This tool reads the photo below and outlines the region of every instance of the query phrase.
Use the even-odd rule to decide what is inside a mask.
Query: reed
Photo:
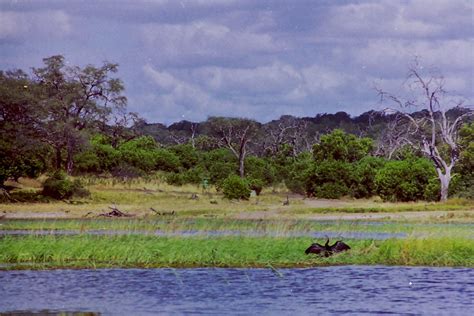
[[[243,234],[250,233],[267,234],[284,236],[294,233],[304,233],[308,234],[316,232],[320,233],[329,232],[333,233],[356,232],[379,233],[403,233],[413,237],[454,237],[474,239],[473,225],[449,223],[440,224],[426,223],[382,222],[373,223],[361,221],[327,221],[321,222],[301,219],[260,220],[240,220],[220,218],[188,218],[167,216],[162,218],[126,219],[78,219],[74,220],[68,219],[14,220],[6,220],[0,221],[0,230],[17,230],[40,231],[70,230],[82,233],[99,230],[112,233],[115,231],[135,233],[150,233],[158,230],[165,233],[178,233],[183,231],[222,232],[226,231]]]
[[[383,241],[365,240],[346,240],[352,249],[348,252],[325,258],[304,254],[304,250],[311,242],[310,238],[232,237],[202,238],[162,237],[129,235],[121,236],[100,236],[79,235],[75,236],[44,236],[2,237],[0,244],[0,269],[17,269],[22,268],[35,269],[72,267],[77,268],[124,267],[142,267],[147,268],[164,267],[301,267],[350,264],[375,265],[455,266],[474,267],[474,243],[469,239],[454,238],[392,239]]]

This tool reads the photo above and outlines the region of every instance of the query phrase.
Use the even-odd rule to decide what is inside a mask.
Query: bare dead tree
[[[292,155],[295,156],[304,151],[310,151],[314,143],[318,141],[319,135],[310,136],[308,130],[308,121],[291,116],[285,115],[280,118],[280,122],[276,124],[267,125],[265,130],[267,137],[265,140],[266,148],[273,154],[277,154],[285,144],[291,145],[292,149]]]
[[[377,147],[375,151],[375,156],[382,156],[388,159],[392,159],[396,151],[406,145],[412,145],[412,141],[406,136],[414,133],[413,126],[409,120],[403,114],[399,113],[391,114],[390,118],[385,128],[380,135],[377,140]]]
[[[248,146],[251,141],[257,134],[260,124],[253,120],[248,119],[232,118],[213,117],[208,119],[213,133],[219,138],[220,144],[230,149],[231,152],[235,155],[239,162],[239,175],[243,178],[245,174],[244,160],[248,153]]]
[[[177,130],[179,131],[171,130],[169,132],[169,138],[175,143],[179,145],[182,144],[191,143],[192,147],[195,148],[197,144],[195,144],[198,131],[199,123],[191,122],[189,122],[189,128],[190,134],[189,134],[184,130]]]
[[[451,99],[444,87],[444,80],[442,76],[431,72],[425,77],[422,68],[416,59],[414,63],[409,69],[406,84],[413,97],[406,98],[399,97],[379,89],[378,90],[382,102],[389,102],[397,106],[399,113],[407,120],[407,127],[403,129],[392,128],[398,132],[390,138],[395,142],[391,146],[399,146],[403,144],[408,144],[422,151],[432,161],[437,173],[441,185],[440,196],[441,201],[447,200],[449,186],[452,176],[452,170],[459,158],[458,133],[462,123],[467,117],[473,115],[474,111],[468,108],[453,118],[447,116],[447,109],[455,107],[460,108],[464,105],[464,100],[457,100]],[[415,108],[424,109],[415,116],[407,110]],[[393,107],[385,111],[394,111]],[[449,149],[443,151],[443,147]]]
[[[266,126],[265,131],[267,136],[270,136],[264,139],[266,144],[268,142],[267,148],[273,155],[277,154],[281,150],[281,146],[285,144],[290,142],[290,132],[297,129],[298,125],[297,118],[290,116],[282,116],[277,124],[270,124]]]

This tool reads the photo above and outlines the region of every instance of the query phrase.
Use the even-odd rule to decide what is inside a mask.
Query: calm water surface
[[[362,266],[340,266],[308,269],[283,269],[276,271],[269,269],[118,269],[84,270],[18,271],[0,271],[0,313],[41,313],[49,315],[63,311],[70,312],[91,312],[104,315],[136,315],[171,314],[216,315],[228,314],[249,315],[317,315],[351,314],[460,315],[474,315],[474,269]]]
[[[119,235],[142,235],[165,236],[173,237],[174,236],[184,237],[205,236],[215,237],[220,236],[238,236],[267,237],[296,237],[331,238],[366,239],[372,239],[381,240],[393,238],[406,238],[408,234],[404,233],[367,232],[335,232],[331,231],[317,232],[266,232],[248,231],[226,230],[182,230],[170,232],[157,230],[152,232],[148,231],[106,230],[90,230],[82,232],[78,230],[0,230],[0,237],[5,236],[15,236],[36,235],[40,236],[51,235],[67,236],[78,235],[106,235],[110,236]]]

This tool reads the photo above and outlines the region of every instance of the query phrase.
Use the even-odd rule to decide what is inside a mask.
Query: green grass
[[[193,238],[140,236],[133,235],[121,236],[100,236],[78,235],[76,236],[47,236],[3,237],[0,243],[0,262],[2,269],[25,268],[31,269],[58,268],[141,267],[147,268],[160,267],[301,267],[348,264],[379,265],[452,266],[474,267],[474,243],[470,239],[452,238],[403,239],[405,240],[392,239],[383,241],[363,240],[348,240],[353,250],[327,258],[320,258],[314,255],[306,256],[304,251],[312,241],[308,238],[275,238],[265,237],[261,238],[243,237]]]
[[[151,231],[176,232],[189,230],[208,231],[237,231],[243,234],[247,232],[270,233],[278,235],[283,235],[295,232],[303,233],[320,232],[356,232],[405,233],[413,236],[452,237],[469,238],[474,239],[473,225],[450,223],[441,224],[421,223],[381,222],[372,225],[362,221],[330,221],[320,222],[308,220],[291,220],[287,219],[275,220],[242,220],[211,218],[194,218],[168,217],[166,218],[129,219],[68,219],[6,220],[0,221],[0,230],[73,230],[81,232],[86,232],[90,230],[122,231],[135,232]]]

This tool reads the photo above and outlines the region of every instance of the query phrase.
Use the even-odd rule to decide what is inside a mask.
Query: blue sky
[[[435,66],[444,75],[446,88],[452,93],[472,100],[474,92],[474,0],[365,1],[253,0],[115,0],[90,1],[58,0],[0,0],[0,69],[39,67],[44,57],[62,53],[71,65],[101,64],[105,60],[120,64],[118,76],[125,82],[129,110],[137,112],[149,122],[173,123],[182,119],[200,121],[215,115],[249,117],[265,122],[285,114],[300,116],[313,116],[318,113],[344,111],[356,115],[379,106],[375,85],[390,91],[399,91],[410,63],[416,55],[426,67]]]

